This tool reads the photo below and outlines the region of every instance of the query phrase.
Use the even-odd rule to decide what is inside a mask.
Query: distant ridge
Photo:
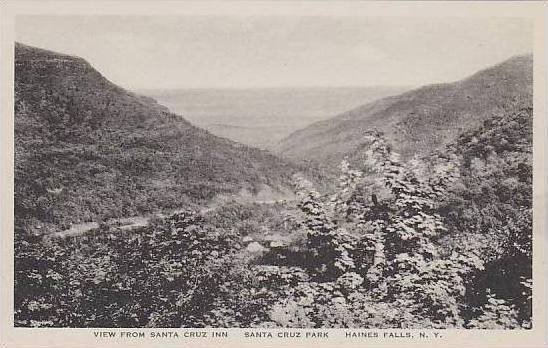
[[[511,58],[493,67],[481,71],[459,82],[431,85],[369,103],[324,121],[318,122],[293,133],[278,144],[276,150],[279,154],[295,160],[311,160],[332,167],[336,166],[345,156],[354,157],[363,144],[363,135],[366,130],[375,129],[383,131],[395,149],[406,158],[416,155],[421,155],[452,141],[461,133],[478,126],[486,119],[509,108],[532,106],[533,74],[533,55],[523,55]]]

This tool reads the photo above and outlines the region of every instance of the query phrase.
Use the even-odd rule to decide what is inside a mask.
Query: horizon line
[[[286,89],[357,89],[380,88],[413,88],[417,86],[413,85],[387,85],[380,84],[376,85],[298,85],[276,86],[270,86],[266,85],[262,86],[188,86],[166,87],[162,87],[126,88],[132,91],[154,91],[167,90],[171,91],[176,90],[238,90],[267,89],[277,89],[281,90]]]

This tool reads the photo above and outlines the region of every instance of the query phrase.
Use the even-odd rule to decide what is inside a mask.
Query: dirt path
[[[53,233],[51,236],[65,238],[63,237],[75,236],[83,234],[91,230],[96,229],[99,227],[99,223],[95,222],[85,222],[87,223],[74,224],[68,229],[66,230]]]
[[[131,230],[137,228],[145,227],[149,225],[150,221],[154,216],[135,216],[124,218],[112,219],[106,222],[107,225],[111,227],[116,227],[121,230]],[[99,228],[99,222],[84,222],[86,223],[74,224],[68,229],[51,234],[50,236],[60,238],[73,237],[78,236]],[[275,199],[271,200],[259,199],[252,199],[246,196],[239,199],[231,199],[243,203],[273,204],[285,201],[290,201],[294,199],[294,197],[288,197],[288,199]],[[224,199],[212,201],[209,205],[202,208],[199,212],[201,215],[215,210],[222,206],[225,201]],[[173,213],[177,213],[176,209]]]
[[[117,227],[121,230],[130,230],[136,228],[148,226],[150,218],[151,217],[141,216],[132,217],[107,220],[107,225],[113,227]],[[55,232],[50,236],[64,238],[68,237],[72,237],[84,234],[92,230],[99,228],[99,222],[85,222],[87,223],[74,224],[68,229],[63,231]]]

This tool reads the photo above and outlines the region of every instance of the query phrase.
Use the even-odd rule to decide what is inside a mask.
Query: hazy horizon
[[[312,86],[303,85],[301,86],[230,86],[224,87],[220,86],[188,87],[172,87],[163,88],[165,87],[155,88],[142,88],[130,89],[134,92],[167,92],[188,91],[197,90],[195,91],[206,90],[211,90],[228,91],[232,90],[236,91],[255,90],[316,90],[339,89],[348,89],[361,90],[379,88],[400,88],[406,90],[410,90],[420,86],[396,85],[376,85],[368,86],[364,85],[360,86]]]
[[[289,88],[214,88],[162,89],[135,90],[137,93],[151,97],[177,114],[181,115],[195,125],[208,130],[213,134],[263,149],[273,148],[278,142],[293,132],[314,123],[331,117],[369,102],[389,96],[402,93],[408,89],[400,87],[378,87],[346,88],[313,87]]]
[[[16,22],[16,40],[25,44],[84,58],[111,81],[131,90],[188,89],[311,88],[360,88],[378,86],[397,86],[414,87],[427,84],[457,81],[480,70],[499,63],[513,56],[526,54],[532,52],[532,23],[526,19],[512,18],[433,18],[262,16],[245,17],[233,16],[96,16],[18,16]]]

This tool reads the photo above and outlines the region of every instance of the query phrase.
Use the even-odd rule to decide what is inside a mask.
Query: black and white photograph
[[[287,15],[83,14],[17,15],[14,20],[13,59],[13,257],[13,322],[14,328],[244,328],[253,336],[273,329],[458,330],[533,330],[535,319],[533,301],[533,206],[534,24],[530,17],[442,16]]]

